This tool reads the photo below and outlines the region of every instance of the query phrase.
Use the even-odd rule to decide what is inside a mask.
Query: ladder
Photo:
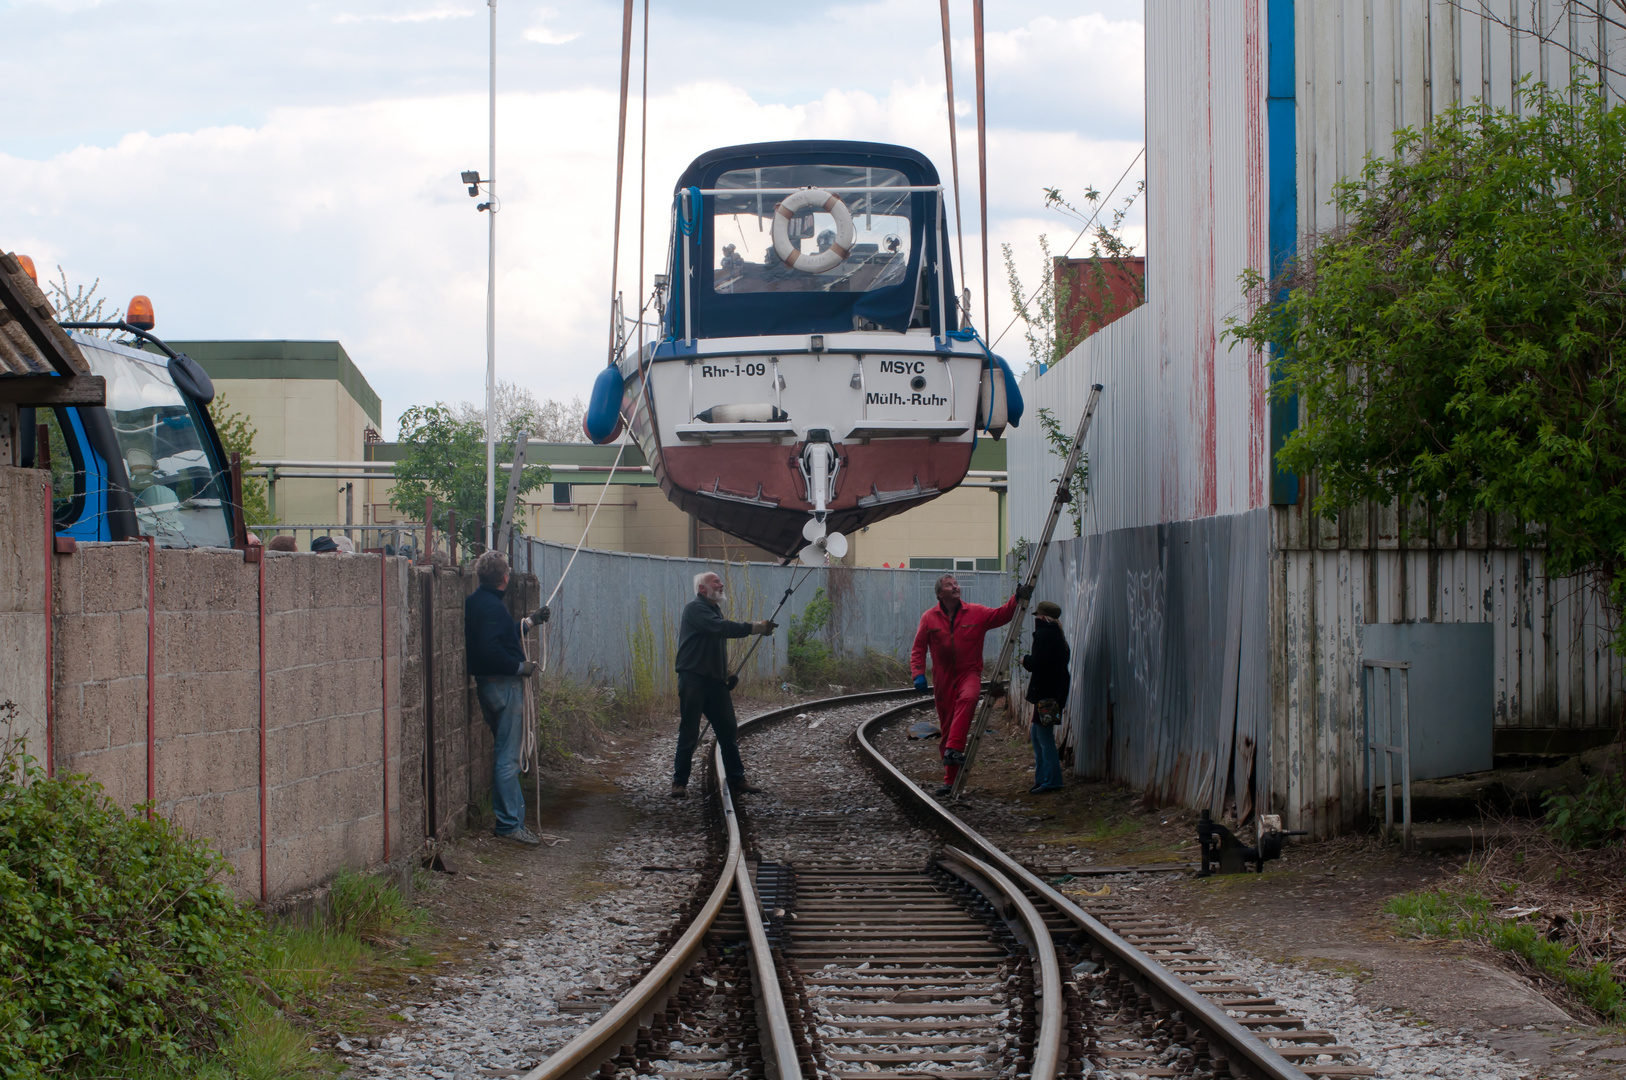
[[[1012,658],[1028,608],[1030,598],[1019,598],[987,690],[983,694],[969,734],[965,752],[966,761],[960,768],[951,790],[951,798],[957,800],[961,797],[998,694],[1007,683]],[[1033,586],[1045,561],[1062,509],[1071,499],[1069,483],[1078,466],[1085,438],[1091,426],[1103,387],[1098,383],[1093,385],[1056,487],[1049,513],[1038,545],[1024,572],[1022,585]]]

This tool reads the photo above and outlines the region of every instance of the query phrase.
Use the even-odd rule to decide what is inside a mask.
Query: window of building
[[[572,485],[569,483],[556,483],[552,484],[553,494],[552,502],[556,505],[569,505],[571,502],[571,489]]]

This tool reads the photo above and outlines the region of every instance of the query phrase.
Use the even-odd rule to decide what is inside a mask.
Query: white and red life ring
[[[855,239],[855,227],[850,211],[839,196],[823,189],[808,188],[791,193],[775,208],[772,233],[775,250],[786,266],[798,271],[810,274],[824,273],[843,263],[851,252]],[[826,251],[809,254],[801,252],[789,239],[789,223],[798,212],[810,208],[822,209],[835,219],[837,236]]]

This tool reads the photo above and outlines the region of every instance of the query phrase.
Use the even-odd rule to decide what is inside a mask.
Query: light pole
[[[487,0],[490,11],[489,136],[489,151],[487,177],[482,181],[477,170],[462,171],[461,177],[471,197],[478,196],[482,183],[486,189],[487,201],[477,205],[477,211],[488,212],[488,279],[486,325],[487,352],[485,426],[486,462],[484,544],[489,551],[493,542],[493,520],[495,508],[495,434],[496,424],[495,325],[495,216],[498,209],[494,186],[496,118],[496,24],[497,0]]]

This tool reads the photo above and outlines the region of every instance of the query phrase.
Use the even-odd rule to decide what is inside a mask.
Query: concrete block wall
[[[24,739],[27,752],[43,760],[45,752],[47,681],[45,658],[45,576],[49,487],[45,472],[0,465],[0,704],[10,701],[17,709],[10,722],[0,715],[0,740]]]
[[[397,861],[418,847],[420,829],[402,829],[401,686],[408,614],[406,561],[374,558],[268,553],[262,567],[229,550],[157,550],[150,577],[146,543],[81,544],[73,555],[56,557],[56,769],[97,779],[114,800],[131,807],[148,798],[148,620],[151,595],[153,765],[150,784],[156,811],[215,844],[236,870],[236,886],[246,897],[274,897],[319,883],[341,866],[363,867],[385,860],[385,785],[390,789],[390,858]],[[264,604],[265,875],[261,880],[261,590]],[[387,749],[383,718],[387,698],[389,721]]]

